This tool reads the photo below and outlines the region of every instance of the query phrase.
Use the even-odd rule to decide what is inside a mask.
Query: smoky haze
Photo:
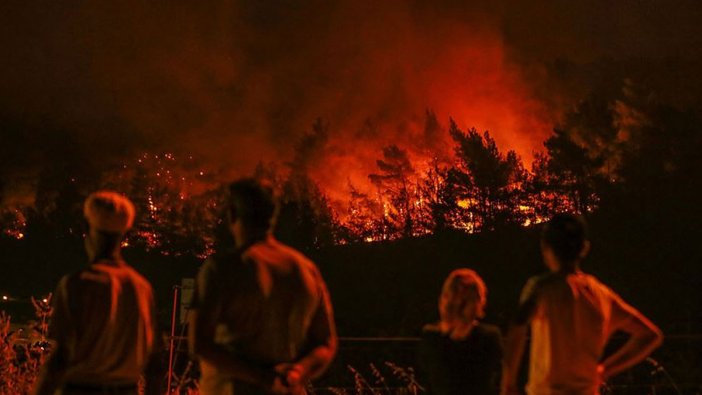
[[[363,185],[384,145],[393,143],[406,148],[419,161],[449,150],[443,136],[433,136],[428,146],[424,129],[426,109],[434,111],[442,125],[452,116],[460,126],[489,130],[503,149],[513,149],[528,161],[569,106],[592,92],[617,93],[624,78],[635,78],[677,106],[697,106],[702,86],[699,75],[702,13],[696,2],[631,1],[582,3],[555,1],[513,5],[491,2],[390,1],[336,1],[74,2],[5,2],[0,20],[0,67],[1,171],[6,196],[32,188],[23,185],[47,166],[69,160],[91,164],[115,163],[144,151],[168,151],[201,157],[228,177],[251,172],[258,162],[291,160],[296,143],[319,117],[328,127],[328,138],[316,154],[312,174],[331,195],[340,195],[349,182]]]

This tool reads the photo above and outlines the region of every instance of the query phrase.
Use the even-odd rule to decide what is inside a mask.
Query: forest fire
[[[567,392],[702,394],[702,315],[700,297],[702,154],[702,7],[700,1],[549,2],[304,0],[282,1],[217,0],[210,2],[80,2],[6,2],[0,20],[0,267],[0,395],[80,391],[198,393],[232,392],[372,394]]]
[[[27,236],[27,215],[46,216],[56,209],[58,196],[73,187],[72,203],[97,187],[114,188],[134,198],[141,214],[139,225],[127,243],[176,252],[172,245],[193,237],[198,256],[212,250],[222,184],[237,177],[253,174],[278,186],[284,201],[283,220],[308,226],[312,245],[417,237],[450,228],[473,233],[508,225],[529,226],[558,211],[591,211],[597,207],[599,186],[620,181],[617,171],[623,150],[636,139],[647,96],[636,93],[630,80],[614,74],[612,87],[592,93],[594,105],[579,107],[589,92],[569,63],[545,63],[528,55],[534,44],[504,29],[501,10],[479,6],[462,9],[395,2],[371,5],[350,1],[327,8],[304,7],[289,14],[268,13],[274,23],[263,29],[238,22],[247,16],[257,20],[256,7],[231,13],[232,19],[213,17],[230,13],[217,7],[199,13],[149,9],[135,5],[107,10],[98,7],[53,26],[60,31],[89,14],[96,18],[119,16],[125,36],[115,36],[99,29],[90,32],[96,42],[56,42],[60,53],[94,53],[89,73],[77,73],[69,83],[85,95],[47,107],[35,101],[46,90],[63,92],[62,87],[42,86],[39,95],[21,95],[35,76],[21,74],[22,92],[10,89],[8,111],[39,108],[42,117],[56,122],[20,125],[5,132],[16,146],[3,152],[2,219],[5,235],[17,239]],[[184,17],[199,26],[207,15],[206,33],[177,28],[166,22]],[[153,29],[136,22],[145,14],[153,19]],[[105,49],[131,47],[131,57]],[[24,140],[25,127],[41,138]],[[54,72],[53,64],[32,60]],[[307,20],[304,30],[292,21]],[[516,27],[533,31],[531,22]]]
[[[619,123],[610,124],[611,129],[594,144],[583,141],[579,135],[588,125],[572,124],[567,132],[559,130],[545,141],[546,152],[525,159],[514,150],[502,151],[492,133],[462,128],[451,119],[445,127],[433,112],[427,111],[421,126],[407,127],[403,138],[367,124],[354,139],[340,138],[347,133],[334,131],[330,123],[319,118],[295,145],[290,160],[260,161],[251,175],[275,185],[282,199],[281,228],[293,228],[295,237],[306,233],[305,243],[315,247],[356,242],[371,242],[422,236],[451,229],[471,233],[489,231],[506,226],[527,226],[539,223],[554,213],[564,211],[591,212],[598,206],[597,188],[617,180],[617,164],[610,158],[621,157],[627,148],[619,143]],[[136,228],[126,241],[125,247],[141,246],[160,251],[166,255],[188,252],[202,258],[212,253],[221,216],[222,186],[229,180],[242,174],[226,166],[215,168],[210,160],[193,152],[174,152],[142,153],[133,159],[105,168],[96,179],[85,182],[86,177],[79,174],[65,175],[78,197],[94,188],[111,188],[129,195],[138,207],[140,217]],[[4,211],[5,234],[18,239],[25,236],[26,215],[39,208],[29,205]],[[614,119],[623,109],[630,113],[635,103],[630,97],[633,104],[604,107]],[[648,124],[626,123],[627,133]]]
[[[500,214],[510,218],[503,222],[525,225],[541,222],[542,216],[533,203],[535,197],[526,196],[526,185],[536,176],[525,169],[515,152],[502,154],[489,134],[480,135],[475,129],[464,133],[453,123],[448,130],[439,131],[437,120],[429,118],[427,124],[438,129],[431,133],[450,133],[454,155],[448,150],[428,163],[411,159],[409,153],[395,144],[382,149],[374,171],[366,176],[367,182],[356,186],[347,180],[346,196],[342,197],[337,190],[331,195],[327,186],[318,182],[305,162],[304,141],[325,139],[326,130],[319,125],[299,144],[296,160],[287,164],[260,164],[254,175],[273,183],[283,198],[283,216],[293,214],[292,220],[300,220],[299,214],[313,217],[301,220],[327,224],[326,229],[316,228],[311,232],[329,232],[331,243],[368,242],[426,235],[444,229],[456,229],[471,233],[500,226]],[[214,173],[198,165],[193,155],[179,156],[173,153],[156,154],[145,153],[104,173],[97,185],[122,191],[131,197],[141,213],[136,229],[124,242],[123,247],[142,246],[169,254],[178,254],[178,240],[196,239],[198,248],[195,254],[203,257],[211,253],[215,237],[214,232],[220,218],[219,205],[224,179],[205,176]],[[5,234],[18,239],[24,237],[24,214],[33,207],[24,207],[5,217]],[[504,172],[504,179],[497,182],[480,179],[479,171]],[[473,160],[482,157],[483,164]],[[491,169],[479,169],[489,165]]]
[[[274,184],[282,195],[284,220],[315,224],[309,231],[313,233],[328,233],[327,238],[331,243],[368,242],[420,236],[447,229],[456,229],[471,233],[509,224],[524,226],[540,222],[549,213],[542,210],[555,210],[554,198],[570,210],[576,209],[565,195],[534,196],[529,190],[538,175],[526,170],[515,152],[501,153],[489,133],[481,134],[474,130],[463,132],[453,122],[448,131],[455,151],[453,155],[446,154],[442,160],[434,159],[430,165],[420,162],[416,165],[405,150],[394,144],[383,148],[374,172],[366,175],[368,192],[348,182],[345,200],[331,199],[326,186],[319,183],[304,162],[304,151],[297,153],[296,160],[283,167],[259,165],[254,175]],[[221,215],[217,206],[221,196],[221,179],[201,179],[208,172],[193,165],[193,155],[180,163],[175,154],[160,155],[143,154],[133,166],[123,165],[119,171],[107,176],[104,185],[126,191],[142,208],[144,215],[131,240],[143,243],[149,248],[160,248],[172,238],[198,237],[203,241],[201,255],[208,255],[215,239],[213,232]],[[304,140],[325,140],[325,129],[318,127]],[[199,207],[197,216],[190,211]]]
[[[375,130],[368,143],[349,145],[346,151],[340,144],[350,144],[331,131],[329,123],[319,119],[297,143],[291,161],[259,162],[252,175],[276,186],[283,202],[282,222],[306,230],[313,245],[379,241],[421,236],[450,229],[473,233],[508,225],[525,226],[538,223],[555,211],[589,211],[595,208],[596,198],[593,191],[580,188],[589,181],[581,176],[555,174],[550,162],[555,158],[538,154],[530,170],[515,150],[501,151],[491,133],[473,129],[463,130],[451,119],[447,127],[442,126],[434,113],[427,110],[421,129],[407,129],[408,137],[397,140]],[[75,180],[85,178],[75,174],[68,177],[79,195],[94,187],[115,189],[129,195],[138,207],[140,217],[136,228],[125,242],[125,247],[141,245],[147,249],[156,249],[166,255],[183,253],[182,243],[195,245],[186,249],[202,258],[213,251],[216,229],[222,216],[219,208],[224,184],[233,171],[210,168],[211,163],[193,153],[142,153],[133,159],[106,169],[93,182],[81,184]],[[18,239],[23,237],[24,217],[34,207],[26,206],[5,213],[6,234]],[[569,190],[563,182],[575,184],[575,190]],[[598,170],[594,168],[588,177],[595,177]]]
[[[445,17],[430,18],[431,8],[395,3],[381,6],[342,1],[339,6],[316,11],[303,34],[297,24],[275,23],[283,42],[268,40],[269,31],[214,17],[211,34],[202,35],[172,27],[166,14],[152,15],[160,31],[154,39],[123,42],[120,37],[94,32],[96,40],[132,48],[134,62],[101,46],[87,49],[95,54],[89,87],[97,86],[95,94],[110,103],[107,118],[119,120],[90,125],[86,113],[57,108],[61,118],[77,117],[66,133],[71,144],[56,140],[59,163],[75,156],[71,170],[78,196],[86,194],[89,188],[106,187],[122,191],[134,199],[141,212],[140,225],[128,242],[158,248],[192,236],[201,241],[197,254],[205,254],[213,245],[221,183],[252,172],[278,186],[287,205],[293,222],[308,216],[316,231],[328,234],[314,243],[388,240],[406,236],[422,236],[444,228],[475,232],[506,222],[496,218],[513,210],[518,216],[508,221],[518,224],[534,223],[541,214],[531,203],[518,201],[517,187],[530,173],[521,167],[529,167],[562,108],[546,108],[491,13],[477,8],[455,19],[447,8]],[[12,166],[21,168],[11,190],[31,196],[25,204],[7,204],[8,209],[44,211],[40,177],[50,178],[45,169],[51,161],[46,154],[34,161]],[[484,151],[506,174],[500,185],[469,185],[473,180],[467,155]],[[152,36],[146,27],[135,23],[134,12],[152,12],[136,6],[112,10],[106,14],[123,18],[123,29],[139,36]],[[458,153],[457,141],[449,130],[491,130],[489,139],[473,136],[466,149],[476,151]],[[87,142],[84,147],[77,136],[90,136],[104,126],[104,146],[120,147],[100,157]],[[309,32],[325,31],[317,40],[305,39]],[[84,162],[99,164],[93,172],[83,171]],[[79,108],[99,109],[101,98]],[[70,144],[77,146],[78,155],[62,153]],[[172,50],[190,42],[189,51]],[[106,10],[97,8],[94,15],[101,17]],[[82,74],[73,83],[83,85]],[[7,229],[22,229],[18,222]],[[129,136],[110,141],[109,136]],[[521,204],[531,210],[513,209]],[[259,52],[271,57],[261,60]],[[370,11],[378,18],[366,18]]]
[[[16,209],[6,211],[1,219],[0,223],[2,224],[3,234],[14,239],[19,240],[23,239],[25,236],[25,230],[27,225],[26,220],[24,214],[22,210]]]

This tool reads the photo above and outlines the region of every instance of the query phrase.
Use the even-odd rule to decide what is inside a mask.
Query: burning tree
[[[452,170],[449,179],[458,189],[458,197],[467,217],[465,222],[471,224],[470,229],[474,231],[490,230],[505,224],[523,224],[526,220],[525,215],[520,208],[524,206],[523,186],[527,178],[527,174],[519,158],[514,151],[509,151],[506,156],[500,153],[494,140],[487,131],[482,135],[473,129],[463,133],[452,120],[449,132],[456,144],[456,154],[457,164]]]
[[[327,199],[317,185],[308,177],[291,177],[283,184],[281,199],[280,215],[278,220],[279,224],[276,230],[276,234],[285,241],[302,250],[316,249],[325,246],[333,245],[338,239],[337,232],[337,221],[333,212],[329,206]]]
[[[342,227],[344,230],[342,238],[342,242],[369,242],[383,240],[387,240],[388,231],[390,224],[385,215],[383,205],[377,200],[370,198],[368,194],[361,192],[352,185],[349,185],[350,195],[348,213],[347,218]]]
[[[598,187],[604,180],[599,171],[604,163],[601,157],[592,157],[587,150],[573,141],[570,135],[562,130],[556,129],[555,134],[544,143],[549,155],[538,157],[534,167],[535,189],[544,192],[542,199],[548,202],[544,211],[573,211],[585,214],[595,208],[598,198],[596,192]]]
[[[586,100],[564,117],[564,122],[544,144],[545,153],[538,153],[529,172],[514,151],[501,152],[489,132],[480,133],[474,129],[463,131],[452,121],[444,129],[431,111],[427,111],[423,129],[415,133],[419,143],[408,147],[391,144],[384,146],[367,183],[349,184],[347,199],[336,192],[332,201],[325,179],[315,179],[315,167],[339,152],[340,147],[330,140],[329,124],[319,118],[297,144],[291,161],[257,166],[254,176],[272,183],[280,193],[282,205],[278,234],[283,239],[303,249],[318,248],[335,243],[387,240],[419,236],[450,229],[472,232],[491,230],[507,225],[529,225],[560,211],[590,212],[597,207],[603,195],[616,183],[641,181],[637,163],[655,147],[666,146],[655,133],[663,133],[651,125],[667,123],[673,127],[674,113],[667,122],[663,112],[629,94],[617,100]],[[80,208],[83,196],[97,188],[111,188],[126,193],[136,203],[139,219],[124,245],[158,251],[165,255],[189,254],[202,258],[213,251],[217,230],[221,223],[221,201],[227,179],[191,156],[163,153],[143,153],[118,165],[104,164],[104,169],[83,170],[75,164],[46,169],[40,175],[33,207],[4,207],[1,213],[7,237],[21,238],[30,233],[49,239],[65,234],[76,240],[82,236]],[[667,145],[665,158],[655,162],[665,172],[678,165],[677,153],[689,154],[683,145]],[[373,135],[381,134],[380,129],[373,129]]]
[[[425,174],[421,181],[421,192],[423,199],[423,212],[421,218],[423,227],[434,232],[441,232],[451,228],[461,228],[460,219],[460,214],[461,208],[458,204],[459,198],[459,189],[456,183],[449,179],[454,173],[449,166],[441,165],[435,159]]]
[[[429,152],[411,152],[394,144],[383,147],[381,158],[376,161],[377,170],[368,175],[370,189],[349,185],[349,200],[331,202],[324,190],[310,174],[311,167],[322,161],[329,143],[328,125],[320,119],[297,143],[293,159],[282,166],[278,164],[259,165],[253,176],[273,184],[280,194],[282,205],[278,233],[282,239],[303,249],[318,248],[335,243],[386,240],[419,236],[448,229],[475,232],[494,229],[505,224],[528,224],[552,210],[570,206],[556,204],[560,200],[583,202],[582,196],[592,197],[594,189],[583,190],[584,174],[565,161],[579,152],[581,162],[589,158],[588,151],[573,142],[568,135],[557,134],[547,142],[549,156],[544,156],[533,175],[525,171],[519,157],[512,151],[503,154],[489,133],[480,134],[474,129],[464,132],[452,121],[447,132],[441,128],[433,115],[428,112],[424,135]],[[123,246],[157,251],[165,255],[189,255],[203,257],[213,252],[221,220],[222,176],[203,166],[192,156],[169,153],[145,153],[101,173],[95,179],[77,171],[61,171],[61,177],[52,172],[40,180],[35,207],[25,215],[23,211],[5,211],[6,224],[13,218],[28,227],[27,231],[48,238],[66,234],[75,239],[80,238],[84,230],[80,223],[82,196],[97,188],[110,188],[126,193],[137,206],[138,220]],[[453,158],[436,150],[445,149],[438,146],[442,129],[455,145]],[[427,164],[421,159],[435,151],[436,155]],[[580,207],[591,207],[588,200]]]
[[[384,216],[388,221],[389,228],[387,230],[389,238],[406,237],[412,237],[417,231],[416,222],[422,202],[416,179],[416,174],[406,151],[395,145],[391,145],[383,148],[383,158],[376,161],[379,172],[369,175],[369,179],[377,189],[379,198],[383,205],[384,211]]]
[[[214,245],[215,228],[221,216],[219,208],[222,194],[222,189],[215,177],[211,176],[199,166],[193,157],[188,157],[182,160],[172,153],[158,154],[148,154],[144,153],[132,162],[123,164],[122,167],[104,175],[102,179],[102,187],[126,192],[137,208],[138,218],[135,228],[128,237],[125,246],[135,244],[147,249],[157,250],[166,255],[179,255],[185,253],[203,257],[211,253]]]
[[[302,250],[317,248],[334,244],[339,239],[338,232],[338,222],[325,194],[310,176],[309,171],[310,166],[318,161],[317,157],[324,149],[328,141],[328,124],[319,117],[312,126],[312,130],[301,138],[296,145],[293,160],[287,163],[287,174],[282,174],[273,167],[267,168],[261,164],[257,167],[256,178],[263,180],[278,188],[280,197],[280,213],[276,234],[285,241]]]

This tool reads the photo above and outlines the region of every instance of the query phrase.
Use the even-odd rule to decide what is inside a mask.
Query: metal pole
[[[177,311],[179,288],[178,286],[174,286],[173,302],[172,317],[171,328],[171,332],[169,342],[169,362],[168,367],[167,390],[167,394],[170,395],[172,386],[173,370],[174,369],[173,364],[175,353],[174,347],[175,343],[175,335],[176,327]]]

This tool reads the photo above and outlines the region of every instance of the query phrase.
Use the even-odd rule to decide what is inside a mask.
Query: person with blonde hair
[[[460,394],[496,394],[499,390],[502,351],[500,331],[497,327],[479,322],[484,316],[487,299],[487,288],[483,280],[475,271],[463,268],[455,270],[445,280],[439,300],[439,322],[424,326],[420,348],[420,363],[427,376],[429,392],[437,395]]]

